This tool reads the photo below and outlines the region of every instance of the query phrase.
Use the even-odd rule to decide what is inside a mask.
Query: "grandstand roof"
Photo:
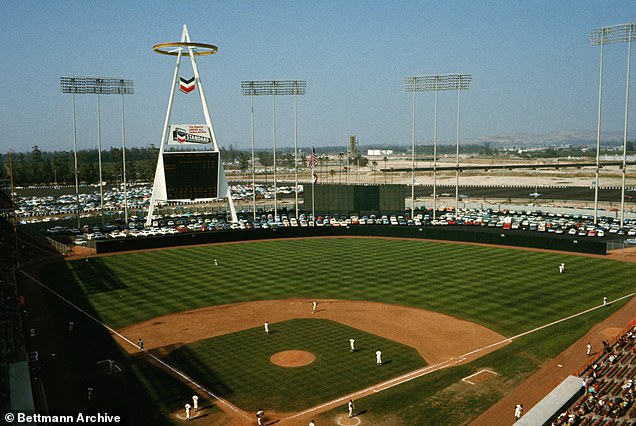
[[[32,395],[28,361],[20,361],[22,362],[11,363],[9,366],[9,375],[11,402],[11,409],[14,411],[34,411],[34,403]]]
[[[582,379],[576,376],[570,375],[550,393],[515,423],[514,426],[525,426],[542,425],[546,423],[576,396],[582,391]]]

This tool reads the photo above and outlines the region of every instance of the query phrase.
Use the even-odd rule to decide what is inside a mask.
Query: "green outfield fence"
[[[607,242],[593,237],[581,237],[515,230],[504,230],[498,228],[454,226],[433,227],[369,225],[355,225],[347,227],[294,227],[271,229],[235,230],[178,234],[174,235],[95,241],[95,247],[98,254],[124,251],[218,243],[284,238],[323,237],[336,236],[356,236],[402,238],[416,238],[502,245],[584,253],[607,254]]]

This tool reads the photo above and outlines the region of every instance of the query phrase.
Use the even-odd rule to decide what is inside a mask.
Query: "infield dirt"
[[[214,306],[162,316],[120,329],[119,333],[133,341],[143,337],[145,349],[161,357],[181,346],[201,340],[256,327],[262,327],[265,321],[269,322],[271,331],[276,329],[276,323],[296,318],[316,318],[333,320],[354,328],[405,344],[416,349],[422,358],[431,365],[451,360],[459,364],[471,361],[497,349],[507,343],[505,337],[489,329],[474,323],[438,313],[403,306],[362,301],[336,300],[319,300],[317,313],[312,313],[312,299],[290,299],[285,300],[269,300]],[[244,411],[235,412],[222,404],[217,404],[225,413],[215,413],[197,420],[202,424],[254,424],[248,420],[252,416]],[[269,413],[270,420],[278,420],[283,424],[299,424],[300,418],[288,423],[284,418],[291,413]],[[139,352],[130,345],[123,345],[131,353]],[[334,407],[326,405],[315,412],[325,411]],[[465,354],[487,347],[464,358],[458,358]]]

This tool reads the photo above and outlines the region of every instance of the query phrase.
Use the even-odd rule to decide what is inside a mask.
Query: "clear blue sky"
[[[273,0],[259,1],[24,1],[4,0],[0,6],[0,44],[4,47],[0,67],[1,97],[0,105],[1,151],[28,151],[34,144],[47,151],[72,149],[71,95],[60,94],[59,76],[100,76],[133,79],[136,93],[126,98],[126,137],[128,146],[159,145],[175,59],[153,53],[153,44],[179,40],[183,23],[187,24],[192,41],[218,45],[219,52],[198,61],[219,145],[250,146],[249,98],[241,95],[240,80],[292,79],[307,80],[307,95],[298,98],[298,144],[303,147],[345,144],[349,135],[358,135],[361,144],[411,144],[411,95],[403,91],[404,76],[468,72],[473,78],[470,90],[462,93],[462,137],[468,141],[496,135],[541,134],[574,130],[594,133],[596,129],[600,49],[590,46],[589,33],[593,28],[636,21],[636,4],[633,0],[617,1],[566,0],[524,1],[346,1]],[[627,43],[605,47],[603,131],[623,131]],[[79,148],[96,147],[97,124],[96,95],[77,96]],[[120,146],[120,96],[102,96],[102,147]],[[439,96],[439,142],[455,139],[456,93],[443,91]],[[272,106],[270,96],[255,98],[257,148],[272,146]],[[417,144],[431,143],[433,131],[433,93],[417,95]],[[278,146],[293,146],[292,97],[277,98]],[[189,95],[177,94],[172,123],[202,123],[195,92]],[[636,90],[632,81],[630,128],[636,134]],[[181,75],[188,78],[193,74],[188,63],[184,63]]]

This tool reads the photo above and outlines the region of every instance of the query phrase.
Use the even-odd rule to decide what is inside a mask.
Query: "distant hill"
[[[544,134],[526,134],[522,133],[509,135],[503,135],[463,139],[465,143],[481,144],[488,143],[493,147],[505,147],[509,148],[516,147],[522,148],[553,146],[575,146],[596,145],[596,131],[588,131],[568,130]],[[621,145],[623,142],[623,136],[622,132],[603,132],[601,135],[601,146],[608,146]]]

